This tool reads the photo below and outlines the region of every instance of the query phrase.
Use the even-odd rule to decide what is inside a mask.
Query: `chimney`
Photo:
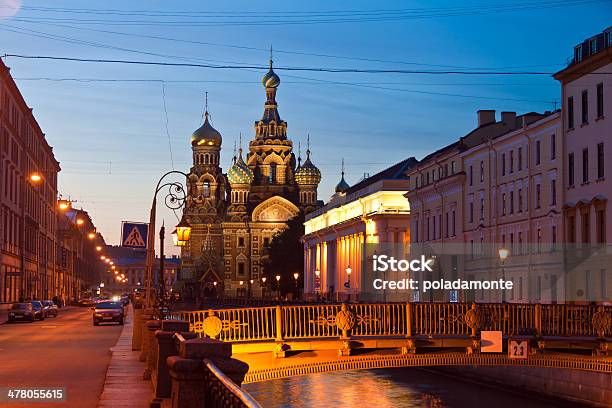
[[[478,127],[480,127],[495,122],[495,110],[479,110],[477,111],[478,123]]]
[[[505,126],[507,126],[513,129],[516,125],[516,112],[501,112],[501,120]]]

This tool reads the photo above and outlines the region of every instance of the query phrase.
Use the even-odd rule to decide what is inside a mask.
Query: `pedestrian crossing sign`
[[[139,223],[123,221],[122,226],[122,247],[138,248],[145,249],[147,246],[148,228],[148,224],[144,223]]]

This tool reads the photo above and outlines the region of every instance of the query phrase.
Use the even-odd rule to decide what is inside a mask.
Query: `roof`
[[[402,179],[406,178],[405,173],[409,168],[417,164],[418,162],[414,157],[410,157],[380,172],[357,183],[349,188],[345,193],[348,194],[362,189],[367,186],[375,183],[381,180],[389,180]]]

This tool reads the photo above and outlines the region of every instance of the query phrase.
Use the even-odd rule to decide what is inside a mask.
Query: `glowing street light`
[[[96,246],[96,250],[97,252],[101,252],[102,250],[102,246]]]
[[[88,233],[88,238],[91,240],[95,239],[96,235],[96,233],[92,231]]]
[[[31,174],[30,173],[29,180],[32,182],[38,183],[39,182],[42,180],[42,175],[39,173],[36,172]]]
[[[70,202],[67,200],[59,200],[58,203],[58,208],[62,211],[64,211],[70,208],[71,206]]]
[[[498,252],[499,254],[500,260],[503,262],[507,258],[509,254],[509,250],[505,248],[500,248]]]
[[[106,256],[102,255],[100,256],[100,260],[104,261],[105,259],[106,261]]]
[[[76,222],[79,226],[84,224],[84,220],[80,218],[77,218]]]

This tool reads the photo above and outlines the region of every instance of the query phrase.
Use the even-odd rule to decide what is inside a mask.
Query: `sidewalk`
[[[134,408],[148,408],[153,396],[153,388],[151,382],[142,379],[142,374],[144,370],[144,364],[138,361],[139,351],[131,351],[131,347],[133,324],[133,309],[131,305],[128,309],[128,314],[120,336],[115,346],[111,348],[112,356],[108,367],[105,381],[102,393],[99,400],[98,407],[103,408],[127,407]]]

